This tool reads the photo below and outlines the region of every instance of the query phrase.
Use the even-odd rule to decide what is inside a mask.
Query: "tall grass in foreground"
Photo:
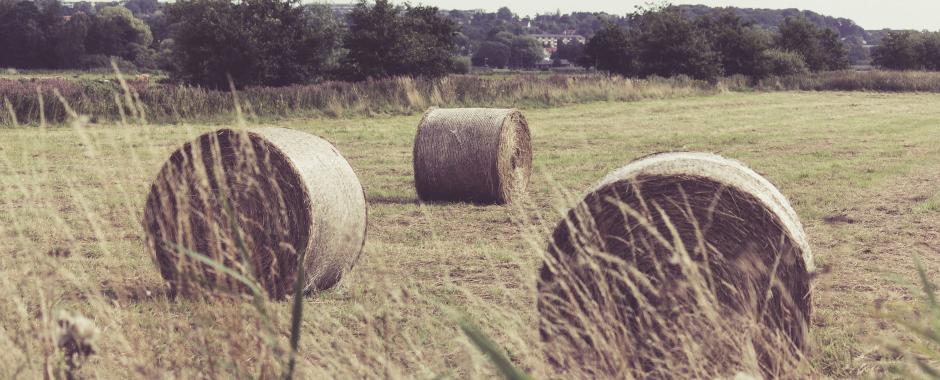
[[[739,374],[754,377],[777,378],[802,378],[813,375],[803,351],[807,346],[804,336],[810,311],[807,303],[809,279],[792,234],[778,227],[782,222],[765,209],[760,202],[727,188],[735,185],[688,181],[679,185],[671,180],[650,176],[599,189],[569,213],[553,234],[549,255],[540,275],[538,309],[542,319],[540,330],[550,364],[575,378],[659,379],[686,378],[700,379],[730,378]]]
[[[21,213],[17,218],[0,208],[0,219],[8,223],[0,228],[0,236],[13,245],[2,253],[8,260],[0,260],[0,271],[19,271],[24,277],[14,280],[5,275],[0,284],[4,300],[0,303],[0,346],[3,352],[0,357],[0,378],[35,377],[74,379],[102,377],[95,367],[107,356],[117,354],[121,363],[136,377],[164,377],[147,369],[148,365],[134,347],[141,344],[141,339],[127,335],[126,330],[107,326],[125,326],[132,321],[118,322],[127,311],[119,300],[102,289],[95,278],[87,278],[60,262],[80,250],[73,244],[84,223],[91,227],[93,238],[104,253],[111,252],[118,240],[111,235],[114,224],[140,225],[139,207],[121,184],[109,185],[106,170],[95,170],[92,176],[63,178],[70,186],[77,181],[98,183],[104,192],[88,194],[73,192],[67,195],[81,210],[80,220],[69,220],[55,212],[47,214],[41,210]],[[303,295],[304,267],[297,268],[292,305],[289,312],[290,330],[285,334],[281,333],[278,313],[253,274],[242,225],[255,222],[237,214],[225,188],[214,188],[215,193],[207,196],[219,200],[222,217],[226,219],[220,226],[229,230],[231,240],[225,243],[242,259],[223,262],[180,245],[171,248],[203,266],[214,277],[236,282],[235,290],[220,298],[177,297],[164,293],[165,301],[183,303],[207,302],[210,308],[226,309],[226,305],[238,306],[244,297],[237,290],[248,290],[252,310],[243,310],[252,326],[247,336],[230,331],[233,340],[206,341],[208,335],[194,334],[191,338],[202,339],[204,344],[237,347],[248,351],[252,363],[241,363],[233,357],[215,354],[207,347],[209,366],[199,371],[202,376],[220,372],[239,377],[292,379],[295,371],[303,317]],[[32,165],[25,167],[24,173],[0,178],[0,199],[13,206],[29,199],[32,187],[41,178],[29,179],[51,163],[33,156]],[[85,156],[95,159],[110,142],[96,139],[87,130],[87,118],[77,115],[59,91],[55,90],[54,94],[70,117],[70,126],[85,148]],[[129,119],[133,124],[146,125],[146,120],[136,105],[137,101],[119,73],[119,79],[125,98],[117,95],[114,102],[131,114],[121,116],[125,127]],[[55,246],[47,247],[28,234],[30,218],[49,219],[53,222],[40,230],[52,235]],[[99,213],[104,194],[118,195],[122,212],[106,217]],[[9,157],[3,154],[0,167],[14,167]],[[125,165],[140,165],[136,151]],[[38,136],[40,145],[48,130],[43,127]],[[78,294],[79,302],[69,302],[70,294]],[[302,267],[305,257],[301,252],[297,260]],[[187,214],[187,218],[200,219],[206,216]],[[23,263],[30,268],[20,272]],[[238,320],[239,312],[229,316]]]
[[[571,378],[571,374],[557,374],[545,363],[536,325],[527,316],[535,279],[526,256],[516,252],[506,260],[475,262],[487,283],[498,287],[512,282],[514,291],[480,292],[469,279],[454,281],[445,273],[465,263],[452,262],[409,268],[409,276],[383,275],[381,268],[355,279],[364,283],[327,296],[306,298],[301,322],[294,318],[296,304],[265,302],[267,317],[249,301],[237,299],[210,300],[174,298],[164,294],[154,267],[130,257],[146,255],[139,230],[143,201],[156,165],[164,160],[175,140],[190,140],[199,133],[184,126],[171,130],[151,127],[138,106],[125,100],[132,93],[120,93],[114,102],[126,115],[115,128],[87,128],[87,119],[72,113],[68,130],[41,129],[4,131],[12,135],[29,136],[13,150],[0,143],[0,254],[0,378],[35,377],[72,371],[77,378],[273,378],[285,372],[286,347],[296,347],[297,378],[492,378],[496,373],[521,377],[527,372],[538,378]],[[86,316],[101,330],[92,356],[80,358],[83,347],[58,338],[64,324],[55,318],[61,310]],[[709,327],[740,328],[733,321],[705,320],[698,329],[677,332],[678,338],[697,348],[704,346],[695,331],[715,337],[723,344],[741,342],[742,335],[723,336]],[[444,317],[440,303],[456,304],[479,328]],[[521,237],[532,242],[535,251],[543,248],[548,231],[533,230]],[[756,363],[752,356],[731,364],[752,370]],[[497,370],[479,356],[477,348],[496,358]],[[500,279],[493,269],[506,266],[511,280]],[[406,254],[428,253],[417,246]],[[294,331],[300,330],[304,339],[294,341]],[[669,353],[682,357],[692,350]],[[393,249],[392,243],[372,250]]]
[[[683,77],[638,80],[600,75],[522,75],[499,80],[469,75],[456,75],[440,79],[393,78],[360,82],[326,82],[322,84],[248,88],[238,93],[239,105],[249,117],[315,116],[334,117],[382,114],[411,114],[423,112],[430,106],[449,107],[546,107],[594,101],[631,101],[717,93],[719,86]],[[78,114],[91,116],[92,121],[119,121],[128,114],[139,113],[152,122],[171,122],[229,117],[237,108],[231,92],[210,90],[198,87],[151,83],[145,79],[129,79],[125,84],[138,109],[129,109],[128,101],[116,102],[114,97],[123,92],[121,83],[115,81],[54,79],[0,80],[0,99],[5,99],[7,110],[0,115],[0,125],[7,125],[18,124],[38,124],[44,115],[46,120],[57,123],[67,121],[69,114],[54,94],[56,90]]]
[[[227,294],[220,292],[206,298],[170,295],[152,267],[133,257],[147,254],[140,233],[142,202],[151,178],[132,180],[126,173],[153,172],[154,164],[166,160],[167,146],[147,143],[169,140],[165,129],[150,126],[130,90],[118,95],[113,101],[126,113],[115,128],[102,129],[88,128],[88,119],[75,113],[57,90],[53,94],[69,115],[69,130],[42,129],[10,131],[31,133],[29,142],[15,148],[38,152],[25,157],[0,146],[0,270],[0,378],[32,377],[63,378],[410,378],[478,377],[493,373],[463,336],[456,320],[441,316],[439,295],[415,290],[418,286],[402,279],[392,282],[375,277],[376,286],[354,287],[377,295],[357,294],[353,302],[324,301],[319,297],[300,297],[301,287],[295,287],[293,302],[273,302],[260,290],[250,264],[239,260],[247,255],[240,237],[251,220],[236,219],[223,190],[215,196],[221,204],[220,228],[214,231],[236,252],[224,263],[203,253],[174,247],[181,254],[206,267],[217,280],[234,282]],[[63,137],[82,154],[81,167],[60,172],[53,149]],[[461,286],[447,285],[447,292],[463,293],[461,307],[485,311],[489,304]],[[515,313],[497,310],[486,313],[506,325],[518,327]],[[514,349],[513,361],[537,369],[535,355]],[[63,191],[53,201],[40,189],[61,186]],[[520,338],[523,332],[507,334],[517,342],[532,341]],[[419,332],[409,320],[422,317]],[[182,132],[191,140],[197,131]],[[96,339],[85,339],[91,330]]]
[[[918,276],[920,289],[922,293],[923,309],[912,308],[908,305],[879,305],[879,314],[888,319],[892,320],[913,335],[913,340],[907,339],[903,341],[896,339],[888,342],[887,346],[893,354],[903,357],[905,361],[899,364],[893,365],[888,368],[890,372],[902,378],[940,379],[940,296],[937,292],[938,287],[931,279],[919,258],[915,255],[914,259]],[[934,250],[934,255],[940,252]]]
[[[222,277],[249,290],[247,300],[236,292],[227,297],[175,297],[159,288],[125,297],[112,295],[113,290],[85,268],[62,264],[68,255],[85,251],[90,244],[98,256],[117,257],[127,254],[143,254],[142,247],[127,236],[140,229],[143,184],[129,183],[115,173],[112,160],[101,160],[103,152],[119,150],[128,154],[121,162],[124,170],[149,171],[141,158],[167,154],[160,149],[136,148],[127,141],[159,140],[161,130],[148,126],[148,118],[128,85],[113,101],[123,113],[118,129],[104,134],[87,126],[87,119],[76,114],[60,91],[52,92],[70,118],[70,126],[87,159],[83,174],[73,172],[52,178],[41,175],[56,166],[52,158],[43,154],[24,160],[3,150],[0,155],[4,168],[21,168],[0,178],[0,199],[14,208],[0,210],[0,236],[11,244],[0,248],[0,267],[6,275],[0,277],[0,314],[4,325],[0,333],[0,363],[17,363],[12,367],[0,366],[0,377],[31,376],[39,373],[78,378],[115,377],[208,377],[266,378],[291,377],[376,378],[489,377],[498,372],[510,378],[527,378],[526,371],[540,377],[571,377],[565,373],[557,373],[546,363],[535,325],[519,319],[517,310],[500,310],[460,285],[443,285],[467,315],[473,310],[485,310],[491,320],[484,329],[472,326],[473,317],[455,320],[442,311],[439,293],[417,292],[403,279],[374,287],[388,293],[359,296],[387,298],[373,310],[351,301],[347,313],[331,313],[316,307],[304,308],[302,302],[317,302],[295,294],[292,304],[272,302],[259,288],[242,241],[242,229],[253,221],[238,219],[225,190],[214,195],[222,205],[217,229],[211,231],[235,251],[229,261],[177,247],[178,252],[207,267],[218,282]],[[81,315],[102,330],[93,351],[69,348],[77,345],[58,339],[55,315],[65,311]],[[61,209],[40,200],[41,187],[61,185],[68,189]],[[42,128],[34,140],[40,149],[51,135],[60,132]],[[531,289],[535,281],[531,273],[521,273],[519,286]],[[133,278],[141,268],[132,266],[110,278]],[[401,321],[428,314],[417,331]],[[544,249],[543,234],[531,232],[523,237]],[[456,357],[438,358],[439,351],[427,351],[430,344]],[[496,368],[479,359],[478,348],[492,359]],[[662,334],[684,335],[684,330],[664,330]],[[429,341],[449,334],[452,342]],[[136,325],[157,325],[144,328],[121,328]],[[660,373],[670,373],[668,362]],[[148,314],[166,316],[159,320]]]

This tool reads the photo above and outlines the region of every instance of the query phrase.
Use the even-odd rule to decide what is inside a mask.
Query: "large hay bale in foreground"
[[[366,204],[361,184],[349,164],[331,144],[318,137],[302,132],[279,128],[259,128],[242,132],[224,129],[202,135],[173,153],[164,165],[153,184],[147,200],[143,222],[149,244],[162,275],[176,292],[185,294],[198,291],[245,289],[242,283],[199,259],[204,256],[243,275],[253,276],[274,299],[291,293],[297,277],[298,259],[304,253],[305,291],[320,290],[334,286],[357,261],[363,246],[366,232]]]
[[[600,377],[676,378],[711,378],[732,376],[739,370],[774,377],[793,372],[804,348],[811,310],[811,275],[814,270],[813,257],[799,219],[784,196],[771,183],[739,162],[705,153],[667,153],[645,157],[607,175],[555,228],[539,281],[538,307],[541,318],[540,331],[549,361],[560,371]]]
[[[430,109],[421,120],[415,140],[413,162],[416,188],[420,199],[428,201],[463,201],[485,203],[510,203],[525,194],[531,172],[532,155],[528,125],[526,119],[517,109],[493,109],[467,108],[463,109]]]

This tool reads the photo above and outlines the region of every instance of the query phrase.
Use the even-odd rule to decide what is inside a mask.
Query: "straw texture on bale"
[[[258,128],[245,131],[224,129],[202,135],[173,153],[155,179],[147,200],[143,222],[152,252],[163,277],[177,293],[207,292],[212,289],[243,290],[244,286],[229,275],[198,259],[208,258],[246,276],[255,278],[272,298],[281,298],[291,293],[297,277],[299,255],[304,254],[305,292],[333,287],[357,261],[363,247],[366,230],[366,205],[362,187],[350,165],[331,144],[314,135],[282,128]]]
[[[589,362],[593,376],[624,376],[624,370],[643,377],[658,377],[656,371],[696,352],[702,356],[688,361],[686,369],[669,369],[694,377],[718,375],[722,373],[694,372],[698,362],[710,360],[720,366],[740,359],[732,351],[743,344],[710,345],[708,339],[733,339],[712,326],[745,330],[749,320],[762,337],[742,339],[750,345],[761,370],[772,377],[783,365],[775,361],[781,349],[800,353],[806,346],[806,337],[811,311],[811,279],[814,268],[813,257],[800,221],[787,200],[773,184],[739,162],[704,153],[666,153],[643,157],[613,172],[596,185],[554,230],[538,285],[538,307],[541,319],[540,332],[550,360],[557,368],[566,370]],[[715,312],[702,311],[714,305]]]
[[[521,112],[513,109],[487,109],[477,108],[455,109],[440,109],[432,108],[424,116],[420,122],[415,140],[413,161],[416,190],[421,199],[427,201],[459,201],[503,204],[512,202],[525,194],[531,172],[532,154],[528,124]]]

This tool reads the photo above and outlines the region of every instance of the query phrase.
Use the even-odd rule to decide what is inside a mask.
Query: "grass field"
[[[285,119],[276,125],[315,133],[333,142],[357,171],[369,201],[369,234],[362,259],[340,288],[306,299],[299,372],[305,378],[379,378],[492,378],[494,369],[461,333],[454,319],[463,314],[503,347],[516,365],[540,378],[552,376],[540,353],[535,302],[535,279],[548,234],[566,208],[605,173],[647,153],[678,150],[709,151],[743,161],[775,183],[790,200],[803,221],[822,272],[816,280],[810,363],[818,376],[835,378],[877,376],[900,357],[885,347],[912,339],[901,328],[878,316],[878,308],[917,307],[920,299],[913,257],[918,254],[932,277],[940,273],[940,223],[940,94],[811,93],[773,93],[738,93],[625,103],[606,102],[526,111],[533,135],[534,163],[530,202],[519,208],[457,204],[419,205],[412,185],[411,145],[420,115],[345,119]],[[139,222],[149,185],[165,158],[182,142],[221,125],[127,126],[109,125],[50,129],[26,128],[0,130],[0,321],[0,377],[38,377],[57,363],[53,330],[55,314],[61,309],[89,316],[101,330],[97,352],[80,373],[93,378],[155,377],[162,378],[272,377],[289,333],[290,303],[268,303],[280,345],[267,343],[257,311],[247,302],[169,299],[147,251]]]

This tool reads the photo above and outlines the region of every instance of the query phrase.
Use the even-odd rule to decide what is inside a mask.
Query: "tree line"
[[[166,37],[156,43],[149,25],[124,6],[95,6],[79,3],[80,10],[66,13],[57,0],[41,1],[0,0],[0,67],[32,69],[66,69],[108,66],[111,58],[141,68],[160,68],[166,70],[175,81],[215,88],[227,88],[231,82],[239,86],[264,85],[277,86],[331,79],[359,80],[372,77],[401,76],[441,76],[453,72],[469,72],[469,58],[459,58],[456,45],[457,25],[433,7],[392,5],[388,0],[362,1],[342,20],[327,5],[303,5],[297,0],[184,0],[164,5],[159,17],[152,17]],[[139,9],[149,7],[151,0],[134,0],[125,4]]]
[[[636,77],[685,75],[698,79],[712,80],[721,76],[738,74],[756,78],[774,75],[789,75],[812,71],[840,70],[849,67],[848,53],[837,33],[831,29],[821,28],[801,17],[786,18],[776,30],[769,30],[744,20],[737,14],[728,10],[721,10],[695,18],[686,17],[681,8],[673,6],[641,10],[630,16],[629,29],[609,22],[590,39],[584,48],[582,63],[609,72]]]
[[[79,13],[63,17],[63,9],[57,1],[41,2],[0,0],[0,67],[26,68],[63,69],[96,67],[109,64],[112,57],[146,67],[154,66],[156,57],[150,46],[154,40],[149,27],[124,7],[110,6],[100,8],[93,14]]]
[[[347,14],[339,14],[326,5],[305,5],[296,0],[182,0],[167,5],[151,0],[131,0],[121,3],[78,3],[66,9],[55,0],[0,0],[0,67],[35,69],[78,69],[109,66],[112,58],[123,66],[166,70],[174,81],[216,88],[261,85],[277,86],[334,79],[351,80],[392,76],[438,76],[469,71],[471,66],[531,68],[544,59],[545,47],[529,33],[583,31],[591,37],[586,44],[559,41],[550,58],[557,62],[565,60],[607,72],[634,77],[687,75],[701,80],[739,74],[757,78],[846,68],[849,64],[849,49],[838,31],[819,22],[830,23],[848,33],[858,33],[859,28],[848,20],[823,18],[810,20],[802,12],[783,19],[770,29],[750,20],[757,16],[732,8],[704,10],[700,7],[670,6],[642,9],[625,17],[586,13],[560,14],[520,18],[505,7],[494,13],[457,11],[443,12],[434,7],[391,4],[388,0],[362,1]],[[897,32],[887,34],[874,55],[876,64],[885,68],[940,70],[940,33]]]
[[[576,12],[565,14],[558,12],[521,17],[516,15],[508,8],[504,7],[493,13],[455,10],[449,11],[448,16],[457,21],[461,28],[462,40],[469,46],[478,44],[492,36],[493,30],[509,32],[515,34],[551,34],[574,33],[589,38],[604,27],[606,23],[612,23],[625,28],[630,28],[630,16],[614,15],[601,12]],[[850,62],[854,64],[866,64],[870,63],[868,50],[865,45],[876,38],[852,20],[822,15],[808,10],[786,9],[757,9],[730,7],[718,8],[701,5],[677,5],[685,17],[692,19],[718,12],[726,12],[733,13],[748,23],[768,29],[777,29],[787,18],[804,18],[819,28],[835,30],[848,49]]]
[[[873,49],[872,53],[873,63],[878,66],[895,70],[919,70],[940,71],[940,32],[895,31],[889,33],[882,38],[881,44]]]

